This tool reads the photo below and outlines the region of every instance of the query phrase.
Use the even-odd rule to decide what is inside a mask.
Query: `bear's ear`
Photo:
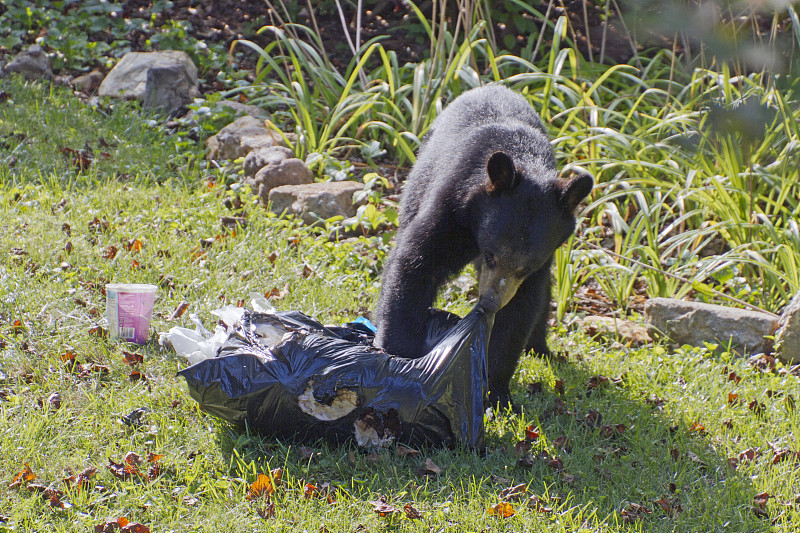
[[[557,193],[562,204],[565,208],[571,212],[575,211],[578,205],[591,191],[594,185],[594,181],[591,175],[587,174],[583,174],[568,180],[566,179],[560,179],[555,182]]]
[[[487,171],[489,179],[487,186],[487,191],[491,193],[498,192],[509,192],[515,189],[520,181],[515,168],[513,161],[509,155],[503,152],[499,151],[493,153],[490,157],[487,163]]]

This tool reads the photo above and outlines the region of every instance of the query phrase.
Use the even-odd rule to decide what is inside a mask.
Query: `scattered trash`
[[[147,341],[155,296],[157,289],[156,285],[142,284],[106,284],[108,330],[110,335],[139,344],[143,344]]]
[[[416,360],[394,357],[372,346],[374,331],[365,320],[341,326],[326,326],[297,311],[274,312],[265,300],[252,302],[256,311],[230,306],[213,312],[222,322],[211,333],[196,319],[197,330],[176,327],[161,335],[160,343],[169,342],[179,355],[186,357],[192,365],[178,373],[187,380],[190,393],[208,413],[239,426],[268,435],[304,440],[324,438],[335,443],[354,438],[361,447],[386,446],[395,441],[451,447],[460,444],[481,451],[484,447],[483,401],[486,390],[486,353],[493,317],[477,307],[462,319],[450,313],[431,309],[425,356]]]

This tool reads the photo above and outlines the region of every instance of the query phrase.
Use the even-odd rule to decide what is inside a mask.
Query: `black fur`
[[[554,251],[574,232],[576,222],[574,212],[579,202],[590,192],[594,181],[587,175],[568,180],[558,178],[554,155],[540,117],[522,96],[502,86],[487,86],[469,91],[456,98],[433,123],[432,130],[422,147],[404,188],[401,204],[401,226],[383,274],[383,286],[375,316],[378,329],[376,344],[392,354],[414,358],[422,356],[426,311],[433,302],[440,286],[470,262],[475,262],[480,273],[480,303],[488,312],[497,312],[490,341],[488,367],[491,402],[509,406],[509,383],[522,352],[530,348],[541,354],[549,353],[546,340],[550,295],[550,268]]]

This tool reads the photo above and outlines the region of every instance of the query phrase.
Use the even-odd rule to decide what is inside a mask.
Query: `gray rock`
[[[99,89],[99,96],[133,99],[144,101],[149,97],[151,106],[154,102],[152,94],[158,89],[171,93],[163,86],[170,85],[169,79],[174,90],[180,89],[186,91],[179,96],[181,101],[189,101],[200,94],[197,88],[197,69],[189,56],[184,51],[172,51],[155,52],[127,52],[102,82]],[[175,67],[175,71],[161,70],[165,67]],[[160,70],[154,74],[149,74],[150,70],[155,68]],[[175,98],[175,94],[169,94],[169,99]]]
[[[184,65],[169,65],[167,66],[155,66],[147,70],[145,93],[143,103],[144,109],[156,109],[168,113],[188,104],[193,101],[196,81],[192,80]]]
[[[311,224],[337,216],[342,216],[346,218],[354,216],[356,212],[356,207],[353,203],[353,197],[354,193],[363,189],[363,183],[349,181],[329,182],[300,185],[286,185],[274,188],[269,193],[270,208],[273,213],[280,214],[286,212],[298,216],[307,224]]]
[[[663,298],[654,298],[645,303],[645,320],[651,337],[665,336],[677,343],[698,346],[703,346],[705,342],[718,344],[725,349],[730,342],[732,350],[740,354],[772,353],[772,341],[764,337],[775,333],[778,321],[771,315],[760,312],[717,305]]]
[[[243,116],[221,129],[218,133],[207,140],[207,160],[235,159],[246,156],[252,149],[283,145],[283,140],[280,134],[269,129],[265,125],[264,120],[249,116]]]
[[[32,80],[44,79],[48,80],[52,79],[53,75],[49,59],[40,45],[34,44],[27,49],[21,52],[4,67],[0,73],[0,77],[4,77],[8,75],[16,73],[21,75],[27,79]]]
[[[105,76],[102,71],[96,69],[88,73],[77,77],[71,80],[70,84],[78,91],[89,94],[93,93],[101,84]]]
[[[313,183],[313,175],[302,160],[295,158],[280,159],[275,163],[271,163],[260,169],[253,178],[247,179],[246,183],[250,184],[253,189],[258,191],[259,197],[264,205],[267,205],[270,199],[270,193],[274,188],[289,185],[304,185]]]
[[[210,107],[225,107],[231,109],[235,114],[248,115],[258,118],[265,119],[269,118],[269,113],[265,110],[259,107],[231,100],[221,100],[211,104],[206,104]],[[190,110],[185,117],[187,119],[192,119],[196,117],[195,110]]]
[[[646,327],[631,321],[613,317],[601,316],[588,316],[580,321],[581,327],[588,336],[595,337],[600,337],[612,340],[617,340],[628,343],[633,346],[637,346],[649,343],[651,340]]]
[[[778,321],[778,329],[776,333],[777,357],[783,362],[787,364],[796,364],[800,362],[800,292],[792,300],[784,309]]]
[[[272,146],[270,147],[253,149],[245,158],[243,164],[245,176],[250,177],[255,176],[258,171],[270,164],[275,165],[286,159],[294,158],[294,152],[290,149],[284,146]]]

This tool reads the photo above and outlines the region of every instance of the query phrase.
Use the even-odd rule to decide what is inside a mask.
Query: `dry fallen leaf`
[[[420,454],[420,452],[414,449],[398,444],[397,447],[397,453],[398,457],[403,458],[408,457],[408,456],[412,457],[416,456]]]
[[[552,513],[553,509],[545,504],[544,500],[540,496],[533,494],[528,500],[527,507],[541,513]]]
[[[539,428],[532,425],[528,425],[525,431],[526,435],[526,439],[530,441],[536,441],[540,436]]]
[[[176,320],[179,318],[185,313],[189,306],[189,303],[186,301],[182,301],[176,308],[167,320],[171,320],[169,321]]]
[[[639,504],[631,502],[627,505],[625,509],[621,511],[621,514],[623,522],[630,523],[644,518],[652,512],[645,507]]]
[[[280,481],[282,474],[282,470],[279,468],[271,471],[270,475],[264,474],[263,473],[259,474],[256,481],[250,485],[247,496],[248,501],[249,500],[255,499],[263,495],[269,495],[275,491],[275,487]]]
[[[419,519],[423,517],[422,513],[410,504],[406,504],[403,508],[403,510],[407,517],[412,520]]]
[[[441,474],[443,471],[438,465],[429,458],[426,458],[424,465],[425,471],[437,475]]]
[[[497,516],[503,518],[508,518],[513,517],[515,513],[513,506],[509,503],[505,502],[501,502],[487,509],[487,513],[491,516]]]
[[[29,482],[35,480],[36,476],[35,475],[27,463],[25,462],[23,470],[16,474],[8,487],[13,488],[19,486],[24,482]]]
[[[379,515],[377,516],[384,517],[389,516],[400,511],[392,505],[387,503],[385,497],[381,497],[381,499],[374,501],[368,501],[373,507],[373,511]]]
[[[677,518],[679,514],[683,511],[680,502],[679,498],[668,499],[665,496],[654,502],[661,507],[665,514],[671,518]]]
[[[513,486],[504,489],[500,492],[499,497],[502,501],[519,501],[526,495],[527,491],[527,485],[524,483]]]
[[[123,363],[129,366],[132,366],[143,363],[143,356],[142,354],[124,351],[122,351],[123,359]]]

